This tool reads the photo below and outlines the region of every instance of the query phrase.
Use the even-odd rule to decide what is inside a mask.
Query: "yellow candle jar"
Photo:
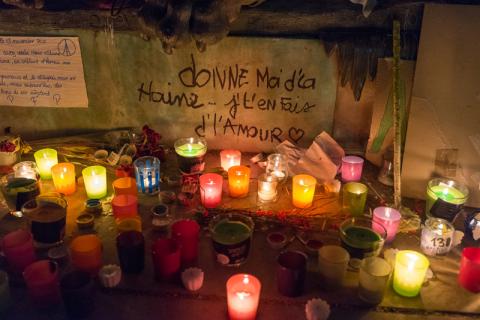
[[[315,178],[309,175],[304,174],[300,174],[293,177],[292,182],[292,197],[293,205],[298,208],[309,208],[312,204],[315,191],[316,182],[317,182]]]
[[[76,190],[75,172],[75,168],[74,164],[70,163],[61,163],[56,165],[51,168],[52,176],[53,181],[57,192],[62,193],[66,195],[72,195]]]
[[[249,191],[250,172],[250,168],[243,166],[233,166],[229,168],[228,172],[229,192],[231,197],[237,198],[247,196]]]
[[[47,180],[52,178],[51,168],[58,163],[57,152],[56,150],[49,148],[45,148],[47,149],[42,149],[35,152],[34,156],[40,175],[41,179]]]
[[[418,295],[424,281],[425,275],[429,266],[429,260],[423,255],[415,251],[407,250],[397,252],[396,256],[393,283],[393,288],[399,295],[407,297],[414,297]]]
[[[83,169],[82,174],[84,182],[86,192],[89,199],[100,199],[106,196],[107,192],[106,168],[102,166],[91,166]]]

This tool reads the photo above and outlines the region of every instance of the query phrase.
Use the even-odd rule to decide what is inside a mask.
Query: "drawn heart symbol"
[[[14,97],[12,95],[8,95],[7,98],[8,101],[12,104],[13,104]]]
[[[288,134],[290,139],[296,144],[301,140],[305,133],[306,132],[302,129],[291,127],[289,130]]]
[[[36,105],[38,98],[38,96],[32,96],[31,98],[31,102],[32,101],[34,105]]]
[[[58,105],[60,100],[61,100],[61,98],[60,94],[54,94],[52,98],[53,98],[54,102]]]

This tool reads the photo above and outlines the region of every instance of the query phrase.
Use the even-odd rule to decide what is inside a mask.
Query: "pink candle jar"
[[[227,295],[228,313],[230,320],[254,320],[256,317],[258,307],[261,288],[261,282],[255,276],[247,274],[236,274],[229,278],[226,284]]]
[[[200,176],[199,180],[200,184],[200,189],[201,201],[202,205],[206,208],[214,208],[218,206],[221,202],[222,198],[222,192],[223,178],[220,174],[209,173],[208,174],[204,174]]]
[[[373,230],[380,233],[382,230],[376,230],[380,225],[384,227],[387,233],[386,242],[388,243],[394,240],[400,224],[401,220],[401,216],[400,212],[392,208],[388,207],[376,207],[373,212],[373,221],[372,226]]]
[[[8,264],[11,271],[15,273],[19,273],[23,272],[25,268],[36,260],[36,257],[33,244],[33,239],[31,233],[22,229],[20,229],[9,233],[3,237],[2,242],[2,248]]]
[[[221,164],[221,165],[226,172],[229,168],[233,166],[237,166],[240,165],[241,161],[241,152],[238,150],[224,150],[220,152]]]
[[[128,194],[122,194],[114,197],[111,203],[112,209],[113,214],[115,218],[123,218],[135,216],[138,214],[137,201],[137,196],[132,195]]]
[[[356,156],[346,156],[342,158],[342,162],[341,171],[342,181],[346,182],[359,181],[361,180],[362,173],[364,161],[364,159],[360,157]]]
[[[476,293],[480,292],[480,248],[474,247],[468,247],[463,249],[462,254],[460,266],[460,270],[458,280],[461,286],[467,290]]]
[[[40,260],[29,265],[22,274],[24,278],[27,286],[29,296],[38,307],[42,308],[46,308],[54,306],[61,302],[60,294],[59,279],[58,273],[59,272],[57,263],[49,260]]]

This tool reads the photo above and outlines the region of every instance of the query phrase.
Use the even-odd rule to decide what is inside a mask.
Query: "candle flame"
[[[414,268],[416,263],[418,260],[419,259],[418,256],[411,254],[407,253],[409,254],[406,254],[408,261],[407,270],[409,271],[413,271]]]
[[[187,148],[189,152],[191,152],[193,148],[192,148],[191,144],[187,144]]]
[[[243,291],[238,291],[240,292],[236,292],[236,294],[240,300],[244,300],[250,296],[251,294],[249,292]]]
[[[249,279],[248,275],[244,275],[243,282],[245,284],[249,284]]]

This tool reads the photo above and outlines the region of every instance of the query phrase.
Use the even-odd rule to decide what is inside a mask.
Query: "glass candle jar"
[[[413,297],[418,295],[424,280],[429,264],[429,260],[423,255],[417,252],[409,250],[403,250],[396,253],[393,281],[393,288],[399,295],[407,297]]]
[[[205,139],[196,137],[191,137],[187,138],[182,138],[175,141],[174,146],[177,155],[177,159],[180,171],[185,174],[201,173],[204,170],[205,164],[204,158],[207,151],[207,143]]]
[[[136,181],[134,178],[128,177],[122,177],[113,181],[112,185],[114,190],[115,195],[129,194],[132,195],[136,196],[137,194],[137,188]]]
[[[230,320],[254,320],[256,317],[259,301],[261,288],[261,283],[255,276],[248,274],[237,274],[230,277],[226,283],[228,314]]]
[[[277,196],[278,194],[277,190],[278,180],[276,176],[265,174],[261,174],[258,178],[258,188],[257,193],[259,202],[264,203],[273,202],[277,200]]]
[[[238,266],[244,263],[247,259],[249,255],[251,244],[251,240],[254,228],[253,220],[250,217],[239,214],[221,214],[214,217],[209,224],[209,228],[212,238],[213,248],[218,262],[223,265],[228,266]]]
[[[36,163],[32,161],[24,161],[18,163],[13,166],[14,176],[16,178],[24,178],[34,180],[38,180],[41,178],[40,177]]]
[[[308,208],[312,205],[313,199],[315,192],[316,183],[316,179],[312,176],[305,174],[301,174],[299,175],[295,175],[292,180],[292,201],[294,206],[298,208]]]
[[[320,272],[319,272],[321,283],[320,281],[321,286],[327,289],[334,289],[340,287],[346,274],[350,257],[349,253],[343,248],[339,246],[333,245],[327,245],[321,247],[318,251],[318,261]]]
[[[250,175],[250,168],[243,166],[232,166],[228,171],[229,193],[231,197],[237,198],[246,197],[249,191]]]
[[[273,154],[270,154],[267,158],[267,160],[266,173],[270,175],[277,177],[280,182],[284,182],[288,177],[288,168],[287,157],[281,154],[277,153]]]
[[[200,186],[200,191],[201,201],[202,205],[206,208],[214,208],[218,206],[221,202],[222,198],[223,177],[221,175],[213,173],[207,173],[209,174],[204,174],[200,176],[199,180]]]
[[[422,229],[421,238],[421,246],[423,253],[430,256],[443,255],[447,253],[451,250],[453,243],[453,238],[455,230],[452,224],[446,220],[439,218],[428,218],[425,222],[425,224]]]
[[[349,182],[343,186],[343,209],[348,212],[353,216],[359,216],[364,213],[368,190],[367,186],[361,183],[355,182]]]
[[[83,271],[88,273],[92,275],[92,276],[97,275],[102,265],[102,243],[100,239],[97,235],[91,234],[87,234],[85,235],[81,235],[74,238],[70,245],[70,253],[72,264],[77,270]]]
[[[369,219],[363,218],[351,218],[344,221],[340,226],[340,237],[342,245],[349,253],[352,258],[361,259],[372,256],[377,256],[383,248],[386,236],[386,231],[383,226]]]
[[[136,159],[134,162],[135,173],[138,192],[140,192],[144,194],[153,195],[157,194],[160,190],[160,161],[157,157],[146,156]]]
[[[460,285],[467,290],[476,293],[480,292],[480,248],[474,247],[468,247],[463,249],[462,254],[461,260],[458,280]]]
[[[33,154],[40,174],[41,178],[45,180],[51,179],[52,175],[51,172],[51,168],[58,163],[57,152],[56,150],[50,148],[46,148],[37,151]]]
[[[223,150],[220,152],[221,164],[222,168],[226,171],[228,171],[230,167],[235,166],[237,166],[241,164],[241,152],[238,150]]]
[[[360,181],[361,179],[363,169],[364,159],[360,157],[356,156],[346,156],[342,158],[341,174],[342,178],[342,181],[346,182]]]
[[[445,219],[452,222],[468,199],[469,193],[468,187],[452,179],[436,178],[428,182],[426,194],[426,215]]]
[[[378,223],[372,226],[374,230],[380,233],[383,230],[376,230],[375,227],[378,224],[383,226],[387,232],[387,236],[386,241],[388,243],[393,241],[397,233],[397,231],[401,221],[401,215],[399,211],[389,207],[378,207],[373,210],[373,221]]]
[[[23,216],[21,210],[23,205],[30,200],[35,199],[40,193],[40,189],[39,182],[35,179],[30,176],[26,177],[17,177],[14,172],[10,174],[0,177],[0,190],[3,195],[9,210],[9,213],[15,216],[19,217]]]
[[[87,195],[88,199],[99,199],[104,198],[107,194],[107,187],[106,168],[102,166],[90,166],[82,170],[82,174],[85,188]]]
[[[359,297],[364,301],[370,304],[378,304],[382,302],[392,269],[389,263],[384,259],[377,257],[370,257],[362,260],[359,273]]]
[[[75,193],[76,189],[75,171],[75,167],[73,163],[61,163],[54,165],[51,169],[52,177],[56,191],[63,194],[68,195]]]

